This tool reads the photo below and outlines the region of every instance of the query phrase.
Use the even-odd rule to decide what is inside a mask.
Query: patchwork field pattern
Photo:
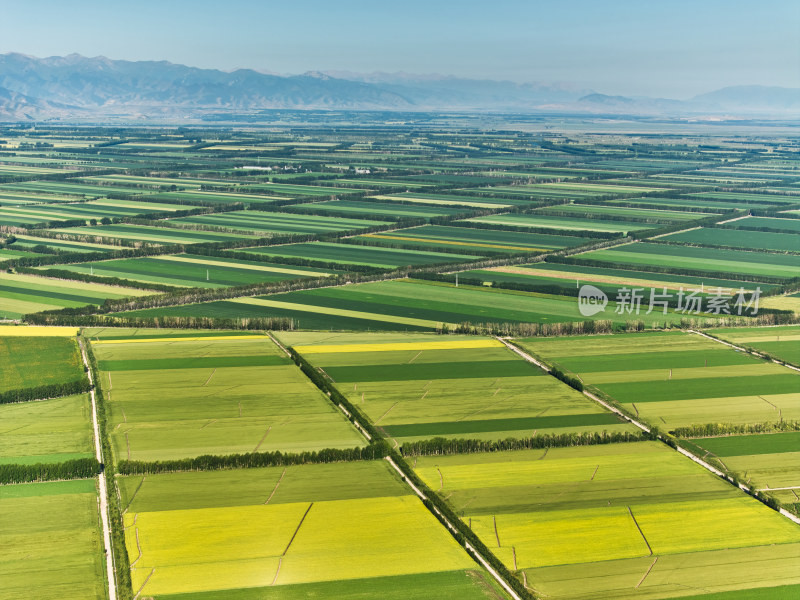
[[[680,332],[653,332],[649,333],[552,339],[521,339],[521,345],[565,370],[577,374],[584,383],[595,387],[640,417],[659,427],[668,429],[712,423],[746,424],[800,419],[800,374],[783,366],[761,360],[695,334]]]
[[[95,479],[77,480],[0,486],[0,545],[4,549],[0,559],[1,599],[33,598],[47,600],[107,598],[100,531],[97,525],[99,519]]]
[[[800,583],[800,528],[661,444],[654,441],[579,448],[561,448],[419,458],[415,470],[426,483],[438,492],[508,568],[524,573],[529,586],[548,597],[577,599],[660,598]]]
[[[320,596],[354,599],[367,593],[393,599],[438,596],[475,600],[500,597],[487,575],[473,561],[391,471],[384,461],[128,477],[120,480],[128,550],[132,565],[133,589],[149,597],[171,598],[173,594],[192,594],[192,598],[230,597],[235,598],[275,597],[294,598],[315,590]]]
[[[193,457],[205,454],[227,454],[277,450],[293,452],[326,448],[352,448],[365,443],[345,418],[277,347],[267,336],[242,334],[206,336],[195,333],[195,337],[140,337],[117,339],[101,338],[92,344],[101,371],[100,380],[110,411],[110,433],[115,459],[158,460]]]
[[[579,393],[522,359],[497,340],[461,338],[456,341],[439,341],[431,336],[409,336],[409,342],[388,341],[381,335],[337,335],[337,344],[299,345],[293,346],[338,387],[351,403],[359,407],[387,436],[400,442],[439,437],[498,440],[510,437],[522,438],[542,434],[574,432],[624,431],[633,429]],[[350,337],[357,343],[346,343]]]

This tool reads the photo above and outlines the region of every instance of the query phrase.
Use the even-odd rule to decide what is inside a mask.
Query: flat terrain
[[[100,533],[95,480],[81,480],[0,486],[0,545],[4,549],[0,558],[0,597],[4,600],[21,600],[31,598],[46,600],[106,598],[107,590],[104,579],[103,553]]]
[[[695,334],[676,331],[552,339],[529,339],[520,341],[523,346],[566,370],[577,374],[586,384],[594,386],[633,413],[662,428],[671,428],[710,423],[745,424],[800,419],[800,374],[783,366],[761,360]]]
[[[358,598],[365,592],[399,599],[398,592],[407,589],[411,597],[502,598],[486,575],[423,506],[391,472],[385,461],[177,474],[122,478],[120,482],[126,525],[126,539],[131,560],[134,591],[158,598],[190,593],[193,598],[229,597],[236,598],[274,597],[279,598],[305,597],[312,591],[324,597]]]
[[[643,442],[581,448],[560,448],[439,457],[419,457],[415,470],[430,487],[439,491],[493,552],[510,568],[524,571],[530,586],[552,598],[670,598],[695,593],[733,590],[800,582],[800,528],[658,442]]]
[[[489,338],[442,339],[414,336],[385,338],[380,334],[342,334],[332,343],[293,346],[296,350],[324,373],[353,404],[358,406],[386,435],[401,442],[436,437],[500,440],[509,437],[523,438],[543,434],[574,432],[623,431],[633,429],[576,391],[528,363],[496,340]]]
[[[205,454],[227,454],[277,450],[293,452],[326,448],[351,448],[365,443],[346,419],[265,335],[251,334],[207,337],[195,331],[195,337],[168,337],[121,339],[100,339],[91,343],[101,371],[100,380],[110,411],[109,427],[115,459],[152,460],[193,457]]]

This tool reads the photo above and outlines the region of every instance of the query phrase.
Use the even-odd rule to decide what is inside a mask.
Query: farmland
[[[800,374],[781,366],[741,353],[695,334],[679,332],[652,333],[595,337],[589,346],[584,338],[541,340],[531,339],[522,341],[522,345],[562,368],[578,375],[585,383],[595,387],[631,412],[655,425],[670,429],[710,423],[748,424],[800,418]]]
[[[294,346],[296,350],[324,372],[353,405],[357,406],[388,436],[400,442],[439,436],[485,439],[523,438],[543,434],[572,432],[625,431],[630,429],[611,414],[605,413],[579,393],[527,363],[496,340],[465,338],[440,343],[430,336],[393,336],[386,342],[381,334],[341,334],[331,343]]]
[[[750,348],[796,365],[800,365],[800,344],[797,343],[800,338],[800,326],[793,325],[765,328],[722,328],[712,332],[714,336],[739,346]]]
[[[25,314],[47,310],[85,306],[90,304],[101,305],[108,297],[112,299],[147,295],[149,291],[94,283],[79,282],[22,274],[0,273],[0,318],[18,318]]]
[[[797,365],[799,148],[794,131],[782,121],[719,123],[491,114],[270,109],[173,125],[117,123],[108,127],[42,122],[0,128],[0,317],[16,322],[0,331],[0,439],[0,598],[105,598],[113,582],[119,599],[191,600],[284,598],[503,599],[510,586],[521,599],[769,600],[800,594],[800,469],[800,373],[767,357]],[[713,298],[735,294],[761,292],[759,311],[709,311]],[[597,313],[581,291],[587,283],[609,298]],[[622,289],[641,291],[641,305],[626,301]],[[651,302],[660,291],[672,293],[663,307]],[[706,312],[682,304],[692,295]]]
[[[101,372],[100,380],[110,408],[111,441],[116,460],[159,460],[192,457],[207,453],[222,454],[280,450],[298,451],[326,448],[351,448],[360,444],[361,439],[346,421],[265,335],[232,335],[218,337],[174,338],[96,339],[92,345]]]
[[[100,277],[110,277],[147,283],[154,283],[185,287],[213,288],[244,285],[262,282],[274,282],[309,277],[326,277],[332,275],[333,271],[297,266],[239,260],[230,258],[200,256],[188,254],[177,254],[131,259],[123,259],[64,265],[62,269],[77,273],[90,274]]]
[[[784,583],[800,583],[797,574],[800,558],[800,529],[663,446],[647,442],[594,447],[512,451],[489,454],[418,458],[416,472],[433,489],[438,489],[467,524],[508,567],[525,573],[529,586],[551,597],[576,598],[656,598],[772,586]],[[732,531],[728,522],[735,521],[739,527]],[[750,564],[742,573],[744,561]]]
[[[319,289],[169,308],[141,310],[124,314],[131,316],[204,316],[227,317],[236,315],[253,317],[276,316],[296,319],[300,329],[402,330],[417,331],[432,330],[444,324],[453,327],[460,323],[545,323],[574,322],[581,319],[576,298],[501,290],[489,290],[467,286],[460,287],[417,280],[399,280]],[[644,322],[653,324],[680,320],[681,315],[675,313],[638,315]],[[609,313],[614,314],[615,306],[610,304]],[[624,320],[623,315],[614,318]]]
[[[100,535],[97,529],[98,512],[94,479],[8,485],[0,487],[0,542],[4,549],[0,564],[3,583],[0,598],[36,597],[44,600],[68,598],[82,599],[107,597],[103,574],[103,562]]]
[[[121,479],[128,551],[135,564],[132,569],[133,588],[154,597],[193,593],[200,597],[212,597],[213,593],[246,598],[273,592],[290,599],[310,593],[354,599],[365,591],[388,598],[426,597],[431,594],[468,599],[497,598],[497,592],[486,576],[414,497],[410,495],[383,460],[375,462],[162,475]]]

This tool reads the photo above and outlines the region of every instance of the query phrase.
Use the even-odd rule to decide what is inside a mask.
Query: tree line
[[[93,386],[85,375],[81,378],[70,382],[49,384],[26,388],[10,390],[0,393],[0,404],[4,404],[22,402],[60,397],[89,392]]]
[[[82,458],[80,459],[73,459],[58,463],[14,464],[0,464],[0,484],[10,484],[59,480],[82,479],[95,477],[102,471],[103,467],[95,458]]]

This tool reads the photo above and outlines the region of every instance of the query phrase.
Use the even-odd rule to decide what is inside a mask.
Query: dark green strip
[[[499,360],[491,361],[424,363],[373,365],[333,367],[325,368],[326,372],[337,382],[365,382],[454,379],[478,378],[518,377],[544,375],[543,371],[522,360]]]

